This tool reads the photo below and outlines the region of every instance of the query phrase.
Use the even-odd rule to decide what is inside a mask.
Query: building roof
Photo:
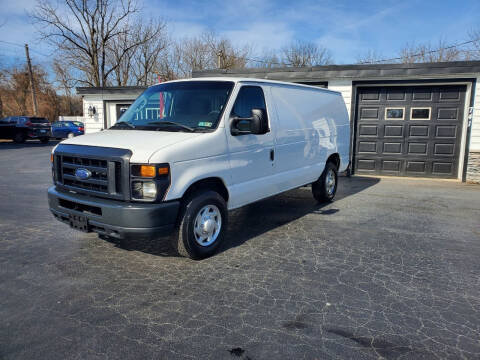
[[[242,77],[236,76],[229,76],[226,73],[225,76],[194,78],[189,78],[172,80],[165,83],[172,83],[194,81],[222,81],[224,82],[229,81],[237,83],[240,82],[252,82],[276,84],[292,86],[291,85],[309,88],[313,88],[316,90],[327,92],[337,93],[338,92],[330,89],[324,89],[303,84],[293,84],[290,82],[280,81],[263,78]],[[82,95],[90,95],[121,94],[140,94],[149,87],[139,87],[127,86],[125,87],[76,87],[77,94]],[[160,85],[158,84],[154,84],[150,86]]]
[[[248,77],[287,81],[298,81],[313,82],[322,79],[341,78],[352,79],[402,77],[423,76],[444,76],[458,74],[480,74],[480,61],[458,61],[454,62],[422,63],[400,64],[381,64],[359,65],[331,65],[307,67],[262,68],[233,69],[229,70],[219,69],[214,70],[194,71],[192,76],[196,78],[218,76],[235,76]]]
[[[111,87],[76,87],[76,91],[78,95],[93,95],[100,94],[98,95],[109,94],[140,94],[148,87],[144,86],[113,86]]]

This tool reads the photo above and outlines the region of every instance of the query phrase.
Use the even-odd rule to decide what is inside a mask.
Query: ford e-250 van
[[[154,238],[169,234],[178,252],[182,255],[197,259],[212,255],[223,240],[227,227],[228,211],[297,187],[312,184],[313,197],[318,201],[331,201],[335,195],[337,187],[337,173],[346,170],[349,160],[350,127],[346,107],[340,93],[311,86],[253,79],[227,78],[209,78],[166,82],[148,88],[128,109],[114,126],[107,130],[62,141],[52,152],[53,186],[48,189],[49,208],[56,218],[79,230],[97,233],[101,236],[125,239],[141,236]]]

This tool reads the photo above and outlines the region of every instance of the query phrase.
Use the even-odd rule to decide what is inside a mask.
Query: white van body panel
[[[183,148],[180,144],[189,139],[192,139],[204,135],[199,133],[173,132],[123,130],[107,130],[99,132],[83,135],[62,141],[62,144],[82,145],[89,146],[105,147],[127,149],[132,151],[131,163],[148,163],[152,154],[172,145],[179,149]]]
[[[338,153],[341,159],[339,171],[345,171],[349,162],[350,128],[347,111],[341,93],[309,86],[255,79],[223,78],[203,78],[183,81],[234,81],[235,85],[216,130],[209,133],[200,133],[134,130],[107,130],[66,140],[61,143],[70,144],[128,149],[132,152],[131,163],[169,163],[171,171],[171,184],[164,201],[180,199],[190,186],[197,181],[212,177],[220,179],[228,190],[229,195],[228,208],[233,209],[294,188],[313,182],[319,178],[323,171],[326,161],[331,154]],[[264,92],[270,131],[262,135],[250,135],[232,136],[230,129],[230,114],[241,86],[260,86]],[[271,151],[275,153],[271,161]]]
[[[229,209],[233,209],[263,198],[316,181],[320,176],[330,155],[338,153],[341,159],[339,171],[345,171],[349,163],[348,159],[350,139],[349,135],[350,127],[347,111],[341,94],[318,88],[279,83],[264,84],[250,80],[243,80],[239,85],[261,86],[265,96],[271,133],[263,135],[231,136],[227,125],[226,131],[231,153],[231,171],[235,175],[230,191]],[[262,138],[265,147],[258,147],[252,152],[248,146],[258,145]],[[242,143],[243,153],[237,154],[238,147],[231,144]],[[269,161],[269,149],[274,150],[274,161]],[[273,144],[269,139],[273,135]]]

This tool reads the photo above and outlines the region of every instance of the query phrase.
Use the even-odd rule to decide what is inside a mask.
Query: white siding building
[[[104,88],[86,87],[77,88],[77,93],[82,96],[83,102],[83,121],[85,125],[85,129],[86,133],[96,132],[114,125],[117,120],[121,115],[145,89],[145,87],[108,87]]]

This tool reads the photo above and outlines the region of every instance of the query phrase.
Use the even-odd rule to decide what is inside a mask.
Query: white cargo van
[[[223,240],[227,227],[228,211],[306,184],[312,184],[313,197],[318,201],[331,201],[335,195],[337,187],[337,173],[346,170],[349,160],[350,127],[346,108],[341,95],[336,92],[311,86],[253,79],[227,78],[210,78],[173,81],[151,86],[133,103],[114,126],[107,130],[62,141],[52,152],[53,185],[48,191],[50,210],[56,218],[79,230],[97,233],[104,237],[126,238],[144,236],[155,238],[169,233],[176,249],[182,255],[197,259],[212,255]]]

